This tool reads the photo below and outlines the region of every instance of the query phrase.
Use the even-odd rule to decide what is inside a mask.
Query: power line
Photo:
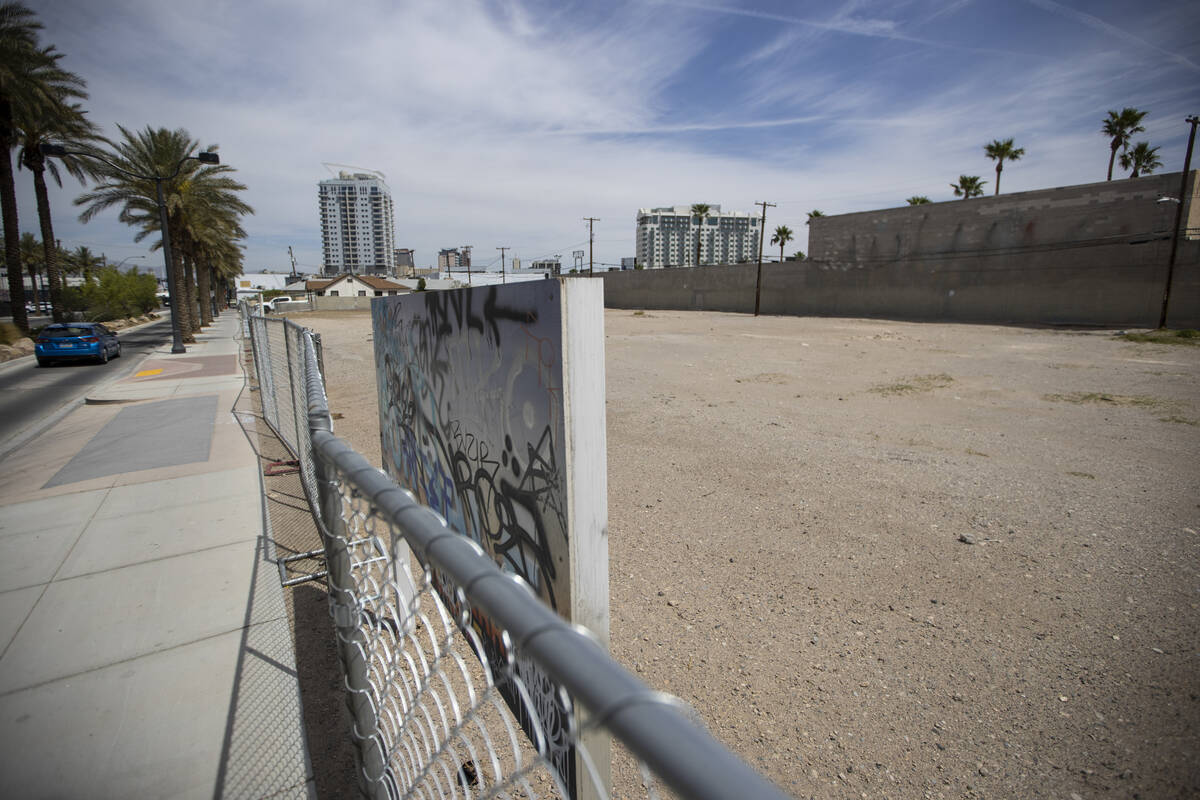
[[[506,283],[505,264],[504,259],[505,253],[508,249],[512,248],[508,246],[503,247],[498,247],[496,248],[502,252],[500,257],[501,261],[502,283]]]
[[[593,275],[593,267],[594,261],[593,257],[594,241],[593,226],[595,221],[600,221],[598,218],[587,217],[583,219],[588,222],[589,228],[589,276]]]
[[[759,316],[760,310],[763,248],[765,239],[765,227],[766,211],[768,207],[775,207],[776,204],[763,201],[754,204],[762,206],[762,214],[760,226],[760,240],[758,254],[758,263],[756,285],[755,308],[755,316]]]

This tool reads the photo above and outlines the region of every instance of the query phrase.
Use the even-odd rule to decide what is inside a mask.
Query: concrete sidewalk
[[[313,795],[289,623],[276,564],[267,557],[261,464],[232,410],[244,389],[237,312],[227,311],[182,354],[170,355],[169,346],[150,354],[131,377],[111,383],[0,465],[0,797],[307,797]]]

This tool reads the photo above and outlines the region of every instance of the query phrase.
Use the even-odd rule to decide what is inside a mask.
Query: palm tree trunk
[[[214,294],[213,301],[213,315],[214,319],[218,318],[221,312],[224,308],[224,299],[225,295],[224,278],[216,266],[210,266],[211,272],[211,276],[212,290]]]
[[[212,316],[212,305],[210,296],[211,288],[211,269],[205,259],[201,258],[196,265],[199,301],[200,324],[202,327],[211,325],[213,321]]]
[[[34,264],[31,262],[28,268],[28,273],[31,281],[33,293],[33,302],[35,309],[40,313],[43,309],[43,301],[41,297],[41,293],[39,283],[39,272]]]
[[[996,182],[994,196],[998,196],[999,192],[1001,175],[1002,169],[1002,161],[999,161],[996,168]]]
[[[193,261],[189,253],[185,251],[182,256],[184,273],[184,294],[186,298],[188,331],[193,334],[200,330],[195,282],[195,273]]]
[[[42,238],[46,273],[48,279],[52,317],[55,322],[64,322],[61,275],[57,260],[57,245],[54,237],[47,188],[44,178],[44,167],[34,170],[35,192]]]
[[[1112,180],[1112,175],[1115,159],[1119,146],[1115,141],[1111,148],[1110,160],[1108,165],[1107,178],[1108,182]]]
[[[11,102],[6,98],[0,98],[0,157],[0,214],[3,218],[4,247],[9,286],[11,312],[14,324],[25,334],[29,334],[29,324],[25,306],[24,277],[20,255],[18,214],[11,154],[13,147],[12,111]]]
[[[194,333],[199,330],[196,305],[196,298],[193,267],[191,257],[191,241],[184,230],[176,232],[173,220],[172,225],[172,255],[179,260],[181,280],[177,280],[176,286],[179,294],[180,320],[185,342],[194,342]]]
[[[185,275],[182,256],[178,249],[172,248],[172,269],[174,276],[175,295],[172,299],[173,305],[172,314],[178,316],[181,338],[184,343],[191,343],[195,342],[188,320],[187,310],[188,305],[185,287]]]

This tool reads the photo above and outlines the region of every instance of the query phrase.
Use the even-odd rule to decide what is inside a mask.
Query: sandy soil
[[[607,311],[606,318],[612,652],[653,687],[672,692],[694,706],[717,737],[796,797],[1180,797],[1200,794],[1200,616],[1200,466],[1200,347],[1130,343],[1101,332],[699,313]],[[292,315],[323,335],[334,429],[376,464],[380,459],[369,313]]]

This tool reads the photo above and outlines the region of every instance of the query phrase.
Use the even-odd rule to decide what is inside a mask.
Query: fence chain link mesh
[[[713,739],[678,699],[651,690],[617,664],[587,632],[572,627],[541,603],[525,583],[501,571],[474,542],[451,531],[443,520],[333,434],[313,333],[289,321],[254,316],[244,304],[265,419],[299,462],[303,485],[325,548],[330,601],[357,750],[361,792],[373,798],[511,797],[516,798],[698,797],[783,798],[784,794]],[[552,709],[533,700],[537,693],[523,681],[521,663],[534,663],[559,686]],[[594,760],[587,742],[601,729],[614,738],[611,764]],[[503,643],[502,669],[491,670],[482,633]],[[576,765],[564,779],[562,750],[573,746]],[[547,730],[565,730],[569,742],[555,741]],[[524,730],[512,711],[513,697],[526,722]]]

